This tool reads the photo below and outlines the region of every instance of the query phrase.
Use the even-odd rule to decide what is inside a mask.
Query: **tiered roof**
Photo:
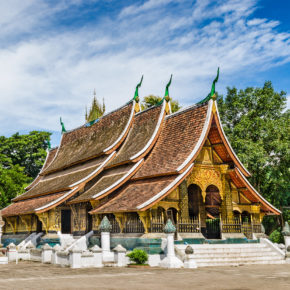
[[[210,97],[204,102],[184,109],[176,113],[167,115],[169,103],[164,99],[161,105],[153,107],[142,112],[136,113],[136,104],[135,99],[119,109],[104,116],[90,126],[84,126],[63,134],[60,146],[50,151],[42,170],[33,183],[27,187],[27,191],[14,199],[14,203],[3,210],[1,215],[6,216],[44,212],[65,202],[69,204],[100,200],[99,206],[93,209],[90,213],[106,213],[140,211],[144,211],[169,194],[191,173],[196,158],[207,138],[214,148],[221,161],[228,163],[231,167],[230,176],[236,187],[241,189],[249,200],[261,203],[264,211],[279,214],[279,211],[258,194],[245,178],[250,175],[233,151],[223,131],[219,118],[216,101]]]

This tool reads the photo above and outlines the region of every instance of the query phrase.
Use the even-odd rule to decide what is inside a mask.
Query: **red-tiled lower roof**
[[[49,195],[48,195],[41,197],[30,199],[25,200],[14,203],[13,203],[7,207],[2,210],[1,213],[3,217],[13,216],[22,215],[35,212],[34,211],[34,210],[47,204],[55,200],[65,194],[67,192],[63,192],[55,194]]]
[[[117,212],[134,211],[138,210],[137,207],[148,200],[153,197],[165,188],[171,182],[177,177],[175,176],[168,176],[166,177],[162,177],[146,180],[132,181],[121,190],[117,196],[111,199],[106,203],[91,211],[90,213],[110,213]]]

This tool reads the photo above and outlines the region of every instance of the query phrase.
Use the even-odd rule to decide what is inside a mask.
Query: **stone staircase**
[[[69,234],[57,234],[60,236],[60,240],[61,246],[64,250],[65,249],[71,246],[79,237],[74,237],[73,235]]]
[[[250,244],[205,244],[201,245],[195,244],[190,245],[194,250],[194,257],[198,267],[217,266],[236,266],[248,264],[281,264],[285,263],[285,256],[280,252],[273,248],[270,244],[266,243],[258,243],[254,244],[248,243]],[[183,250],[186,248],[186,245],[178,245],[178,249]]]

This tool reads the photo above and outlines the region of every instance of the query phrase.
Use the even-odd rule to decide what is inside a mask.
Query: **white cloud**
[[[0,7],[0,17],[8,11],[7,18],[1,22],[4,29],[0,31],[0,39],[5,38],[9,32],[14,40],[0,47],[0,104],[0,134],[28,128],[59,130],[59,116],[61,115],[68,129],[78,126],[83,123],[85,106],[90,104],[93,87],[99,97],[104,97],[109,111],[123,104],[133,97],[135,86],[143,73],[145,78],[139,93],[144,96],[151,93],[163,96],[165,85],[173,72],[173,82],[170,89],[171,95],[183,104],[193,103],[207,95],[216,72],[217,66],[221,66],[221,76],[218,89],[232,84],[227,82],[235,75],[244,75],[246,71],[257,72],[262,69],[290,61],[290,42],[288,33],[277,32],[274,28],[278,23],[268,19],[249,18],[255,7],[255,1],[243,1],[227,0],[215,2],[209,1],[196,1],[194,5],[186,5],[187,1],[167,1],[157,0],[124,8],[118,15],[123,17],[103,17],[102,21],[72,29],[59,29],[51,27],[54,14],[70,8],[70,1],[62,1],[53,7],[40,1],[29,1],[30,5],[24,5],[21,0],[12,4],[17,8],[14,12],[10,5]],[[14,24],[13,19],[21,16],[22,22]],[[30,37],[18,38],[24,32],[28,33]],[[170,4],[175,5],[174,10],[170,9]],[[82,4],[78,0],[74,5]],[[207,18],[206,24],[202,23]]]

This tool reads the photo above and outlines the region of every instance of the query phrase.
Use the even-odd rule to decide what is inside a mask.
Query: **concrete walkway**
[[[11,263],[7,265],[0,265],[0,289],[148,289],[152,290],[171,289],[229,289],[233,290],[260,289],[276,289],[274,290],[290,289],[290,265],[257,265],[233,267],[219,267],[201,268],[194,270],[184,269],[172,270],[168,270],[156,268],[142,269],[123,268],[87,269],[77,269],[63,268],[51,265],[29,262],[20,262],[18,265]]]

